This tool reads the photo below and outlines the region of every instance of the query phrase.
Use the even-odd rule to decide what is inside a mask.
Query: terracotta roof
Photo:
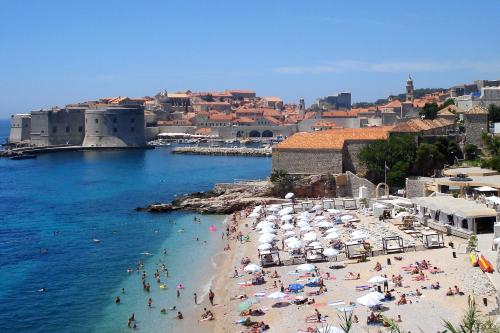
[[[489,114],[488,109],[485,108],[485,107],[477,105],[478,106],[475,106],[465,113],[470,114]]]
[[[439,115],[441,111],[447,111],[453,114],[455,113],[456,114],[463,113],[464,111],[464,110],[455,105],[450,105],[441,109],[438,113]]]
[[[209,117],[209,120],[216,121],[232,121],[233,119],[233,115],[231,114],[216,113],[212,113]]]
[[[381,108],[401,108],[402,106],[402,105],[401,101],[397,100],[394,100],[392,101],[387,104],[382,106]]]
[[[416,133],[429,130],[445,127],[453,125],[453,121],[447,119],[441,118],[437,118],[432,120],[426,119],[414,118],[398,124],[394,126],[391,132],[408,133]]]
[[[336,123],[323,120],[321,120],[317,122],[313,125],[314,128],[321,127],[339,128],[343,128],[342,127],[337,125]]]
[[[209,102],[204,101],[200,102],[197,102],[193,103],[193,107],[195,105],[214,106],[230,106],[230,103],[226,102]]]
[[[252,119],[247,117],[239,117],[241,118],[237,118],[234,122],[239,123],[252,123],[256,122]]]
[[[317,113],[313,111],[310,111],[306,113],[305,112],[304,119],[309,119],[314,118],[317,114]]]
[[[237,115],[238,114],[247,114],[251,113],[254,114],[258,114],[262,115],[263,114],[265,109],[251,108],[240,108],[235,111]]]
[[[322,113],[322,116],[326,118],[355,118],[357,117],[357,113],[348,111],[328,111]]]
[[[277,125],[281,123],[276,119],[272,117],[264,117],[266,120],[275,125]]]
[[[283,100],[279,97],[275,96],[267,96],[262,98],[266,100],[266,101],[273,102],[280,102]]]
[[[167,97],[170,98],[190,98],[190,95],[189,95],[185,93],[167,93]]]
[[[274,147],[277,149],[307,149],[316,150],[327,149],[340,150],[343,148],[345,141],[365,141],[384,140],[388,138],[389,131],[392,127],[367,127],[363,128],[335,129],[311,133],[303,132],[296,133]]]
[[[239,94],[237,93],[251,94],[255,94],[255,91],[251,90],[242,90],[233,89],[229,90],[225,90],[225,92],[232,94],[233,93]]]
[[[263,109],[263,114],[264,116],[273,117],[281,117],[281,113],[278,111],[274,109]]]

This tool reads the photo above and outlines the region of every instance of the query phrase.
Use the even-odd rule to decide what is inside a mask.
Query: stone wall
[[[274,148],[272,154],[272,170],[284,170],[291,174],[337,174],[342,173],[342,152],[335,150],[314,150],[292,149],[281,150]]]
[[[349,171],[346,172],[347,178],[347,185],[342,187],[338,189],[338,197],[353,197],[355,198],[359,197],[359,188],[362,186],[366,186],[368,189],[368,195],[371,197],[375,197],[376,185],[364,178],[360,177]]]
[[[423,177],[420,177],[416,178],[406,178],[406,198],[421,197],[427,196],[426,186],[425,184],[431,179],[429,178]]]
[[[464,121],[466,137],[466,143],[473,144],[477,146],[481,146],[482,144],[481,136],[483,131],[488,131],[488,114],[470,114],[464,113]]]
[[[24,114],[11,115],[11,125],[9,139],[9,143],[19,143],[23,141],[30,141],[31,125],[31,116]]]
[[[359,154],[362,148],[372,142],[370,141],[357,141],[355,142],[346,142],[344,146],[343,153],[343,171],[350,171],[357,174],[364,174],[367,170],[366,166],[359,161]]]

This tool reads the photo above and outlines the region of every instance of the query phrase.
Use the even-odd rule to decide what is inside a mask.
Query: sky
[[[429,0],[412,1],[390,0],[309,0],[199,1],[101,0],[32,0],[14,1],[2,0],[0,14],[0,118],[37,109],[109,96],[139,97],[163,91],[220,91],[226,89],[253,89],[261,96],[280,96],[287,102],[294,102],[303,97],[308,105],[317,98],[342,91],[351,91],[353,101],[371,101],[404,92],[405,79],[411,74],[416,87],[447,87],[479,79],[500,79],[500,0],[471,1]]]

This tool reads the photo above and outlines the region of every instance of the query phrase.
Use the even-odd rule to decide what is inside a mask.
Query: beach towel
[[[314,307],[324,307],[328,305],[327,303],[315,303],[311,305]]]

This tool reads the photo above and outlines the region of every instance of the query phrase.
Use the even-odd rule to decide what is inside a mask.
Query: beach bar
[[[416,197],[411,200],[419,217],[425,219],[429,227],[462,237],[468,237],[473,234],[488,233],[492,233],[494,224],[496,220],[496,211],[483,204],[480,204],[474,201],[467,200],[450,196],[434,196],[432,197]]]

